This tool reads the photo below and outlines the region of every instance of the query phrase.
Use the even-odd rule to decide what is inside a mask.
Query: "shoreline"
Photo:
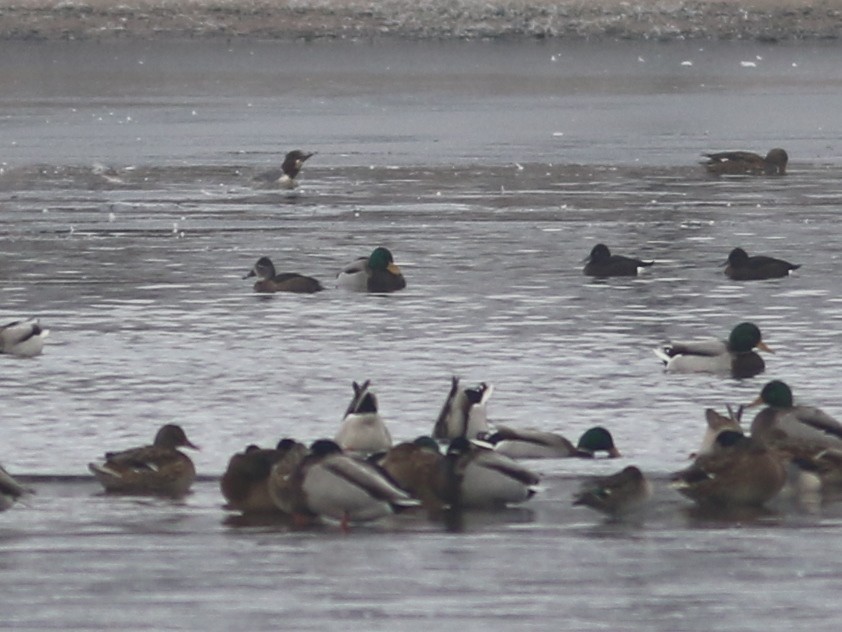
[[[143,40],[187,38],[224,39],[311,40],[327,39],[484,40],[492,39],[629,40],[745,40],[762,42],[836,40],[842,37],[842,0],[748,0],[738,3],[726,0],[415,0],[124,0],[0,0],[0,41]]]

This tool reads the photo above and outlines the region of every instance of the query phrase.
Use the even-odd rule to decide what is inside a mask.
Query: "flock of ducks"
[[[338,522],[342,527],[378,519],[400,511],[421,511],[433,520],[469,509],[501,507],[526,502],[539,490],[540,477],[520,461],[525,459],[621,457],[610,432],[601,426],[586,430],[575,444],[560,434],[534,429],[489,424],[486,407],[494,389],[486,383],[465,388],[455,376],[431,434],[396,444],[378,411],[378,402],[369,382],[353,383],[353,397],[333,438],[321,438],[307,445],[285,437],[273,449],[250,445],[231,457],[219,485],[228,509],[246,514],[280,514],[302,524],[323,520]],[[701,506],[761,506],[781,492],[794,471],[820,488],[842,484],[842,424],[817,408],[795,405],[788,385],[773,379],[749,406],[766,405],[754,418],[746,435],[741,426],[742,407],[726,416],[707,410],[708,431],[693,464],[671,476],[672,487]],[[150,494],[177,497],[188,493],[197,475],[193,462],[180,448],[198,449],[179,425],[169,424],[160,427],[151,445],[107,453],[101,461],[89,464],[89,470],[108,493]],[[745,378],[760,374],[766,366],[757,350],[771,352],[755,323],[737,324],[726,340],[671,342],[654,351],[669,372],[706,372]],[[640,469],[630,464],[612,475],[585,480],[572,502],[617,518],[638,511],[652,495],[652,486]],[[335,286],[357,292],[394,293],[407,285],[388,248],[377,247],[368,255],[352,261],[338,272]],[[765,157],[748,152],[707,153],[705,166],[710,173],[784,175],[788,158],[784,149],[772,149]],[[729,254],[724,273],[736,281],[785,277],[800,266],[767,256],[751,256],[737,247]],[[254,291],[312,293],[326,289],[318,280],[296,273],[278,273],[269,257],[261,257],[244,278],[256,277]],[[0,353],[22,356],[40,355],[48,331],[32,318],[0,327]],[[583,274],[596,277],[633,276],[655,262],[612,254],[606,245],[597,243],[586,260]],[[288,153],[280,169],[260,175],[258,179],[291,189],[304,162],[312,156],[298,150]],[[0,467],[0,511],[31,491]]]

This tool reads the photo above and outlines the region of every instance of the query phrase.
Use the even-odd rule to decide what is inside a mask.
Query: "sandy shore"
[[[842,33],[842,0],[549,0],[54,0],[0,0],[0,39],[92,39],[185,37],[314,39],[321,38],[364,39],[390,37],[414,39],[544,38],[710,39],[744,39],[769,41],[808,39],[838,39]]]

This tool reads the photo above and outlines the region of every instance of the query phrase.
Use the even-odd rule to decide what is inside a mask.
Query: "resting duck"
[[[388,450],[392,444],[391,435],[378,411],[377,397],[369,390],[370,380],[366,380],[362,385],[353,382],[354,395],[347,409],[342,422],[334,440],[342,450],[362,454],[368,454]]]
[[[376,247],[369,257],[361,257],[346,265],[337,275],[337,287],[352,291],[376,293],[390,293],[406,288],[406,282],[399,267],[395,264],[392,253],[386,247]]]
[[[660,349],[655,350],[655,354],[663,361],[668,372],[685,373],[695,373],[700,372],[730,375],[735,378],[748,378],[765,371],[765,363],[761,356],[754,351],[755,348],[774,353],[762,340],[761,332],[757,326],[747,321],[737,325],[731,332],[727,341],[713,339],[687,342],[671,342]]]
[[[451,441],[446,454],[439,467],[435,485],[436,493],[441,500],[452,508],[459,510],[466,508],[490,508],[522,503],[534,495],[540,479],[536,474],[514,460],[486,446],[472,442],[462,436]]]
[[[595,277],[618,277],[637,276],[639,268],[652,266],[655,261],[648,261],[617,255],[612,255],[608,247],[601,243],[594,246],[585,261],[587,262],[583,270],[584,275]]]
[[[512,458],[565,458],[570,457],[593,458],[597,452],[605,451],[610,459],[621,456],[614,443],[613,437],[609,431],[602,427],[593,427],[584,432],[575,447],[567,438],[559,434],[531,429],[517,429],[497,424],[495,432],[488,437],[487,441],[492,444],[497,452]]]
[[[794,404],[792,391],[786,383],[774,379],[764,386],[758,398],[752,402],[750,406],[766,404],[765,408],[758,412],[751,424],[750,430],[752,437],[794,456],[806,456],[811,457],[826,449],[842,450],[842,424],[838,421],[818,408]]]
[[[311,445],[310,452],[286,478],[272,477],[272,493],[279,507],[297,518],[320,517],[339,521],[345,531],[351,523],[373,521],[390,515],[402,509],[417,506],[419,502],[394,484],[375,466],[345,454],[335,442],[321,438]]]
[[[726,264],[725,273],[731,280],[761,280],[787,277],[791,272],[800,268],[800,264],[793,264],[783,260],[763,255],[749,256],[746,251],[739,247],[733,249],[729,254]]]
[[[733,151],[701,154],[708,159],[703,163],[709,173],[716,175],[785,175],[788,158],[787,152],[780,148],[774,148],[769,151],[765,157],[752,152],[742,151]]]
[[[747,506],[760,506],[775,496],[783,487],[787,479],[787,473],[784,461],[779,454],[768,448],[761,442],[735,431],[723,431],[716,436],[712,452],[698,456],[690,467],[674,474],[671,480],[674,488],[700,505],[718,507]]]
[[[187,493],[195,478],[195,469],[191,459],[178,450],[177,447],[199,448],[189,441],[183,429],[176,424],[166,424],[159,429],[152,445],[140,447],[118,452],[107,452],[103,463],[90,463],[88,467],[107,492],[150,494],[170,496],[181,496]]]
[[[441,500],[436,496],[434,484],[435,477],[443,457],[435,440],[428,436],[421,436],[411,442],[400,443],[383,453],[374,456],[373,462],[388,474],[399,487],[421,501],[423,507],[431,514],[438,514],[442,508]]]
[[[269,185],[279,186],[279,187],[290,190],[295,188],[299,185],[296,179],[305,161],[312,157],[316,153],[305,153],[299,150],[294,150],[287,153],[283,162],[279,169],[272,169],[257,175],[254,180]]]
[[[245,451],[232,456],[220,481],[220,489],[227,502],[227,508],[246,513],[268,513],[279,511],[269,492],[269,477],[276,468],[280,475],[289,474],[308,452],[304,445],[286,437],[273,449],[263,449],[253,445],[247,447]]]
[[[33,357],[42,353],[44,341],[50,330],[43,329],[36,318],[20,321],[16,321],[0,327],[0,354],[6,354],[21,357]]]
[[[8,509],[24,494],[31,493],[31,491],[25,487],[12,477],[4,468],[0,466],[0,511],[4,511]]]
[[[705,415],[707,426],[700,448],[693,456],[697,456],[711,453],[714,449],[715,442],[718,435],[723,432],[728,431],[742,432],[740,420],[743,408],[741,406],[735,414],[729,409],[729,416],[727,417],[709,408],[705,410]]]
[[[574,496],[573,505],[581,505],[586,506],[611,516],[623,516],[638,511],[652,495],[652,487],[639,468],[632,466],[628,466],[620,471],[606,477],[596,477],[584,482],[579,490]]]
[[[474,439],[488,432],[489,428],[487,418],[487,404],[493,392],[493,386],[485,383],[481,383],[474,387],[465,388],[460,386],[458,377],[454,376],[451,383],[451,388],[433,429],[433,438],[446,440],[462,437]]]
[[[304,293],[315,293],[324,289],[320,282],[313,278],[296,273],[285,273],[277,274],[271,260],[267,257],[261,257],[250,271],[242,278],[246,279],[256,276],[260,279],[254,283],[254,292],[265,293],[283,292]]]

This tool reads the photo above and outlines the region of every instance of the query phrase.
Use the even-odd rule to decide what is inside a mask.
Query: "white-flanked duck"
[[[461,387],[459,378],[455,376],[452,379],[451,388],[433,429],[433,437],[437,439],[454,439],[458,437],[465,437],[469,439],[474,439],[489,432],[489,427],[487,417],[487,404],[493,392],[493,386],[483,383],[473,387]]]
[[[354,395],[348,407],[334,440],[342,450],[362,454],[368,454],[388,450],[392,445],[391,435],[378,411],[378,403],[375,394],[369,390],[371,380],[367,380],[361,384],[353,382]]]
[[[49,335],[49,330],[42,328],[37,318],[32,318],[25,320],[12,322],[0,327],[0,354],[6,354],[21,357],[33,357],[42,353],[45,338]]]
[[[496,451],[512,458],[565,458],[569,457],[594,458],[598,452],[605,452],[609,458],[620,457],[620,452],[616,447],[610,431],[600,426],[590,428],[583,433],[575,446],[565,437],[557,433],[526,428],[520,429],[498,424],[495,431],[485,440],[494,445]]]
[[[338,273],[336,281],[337,287],[351,291],[375,293],[390,293],[406,288],[406,282],[399,267],[395,264],[392,252],[384,247],[376,247],[368,257],[361,257],[348,264]]]

